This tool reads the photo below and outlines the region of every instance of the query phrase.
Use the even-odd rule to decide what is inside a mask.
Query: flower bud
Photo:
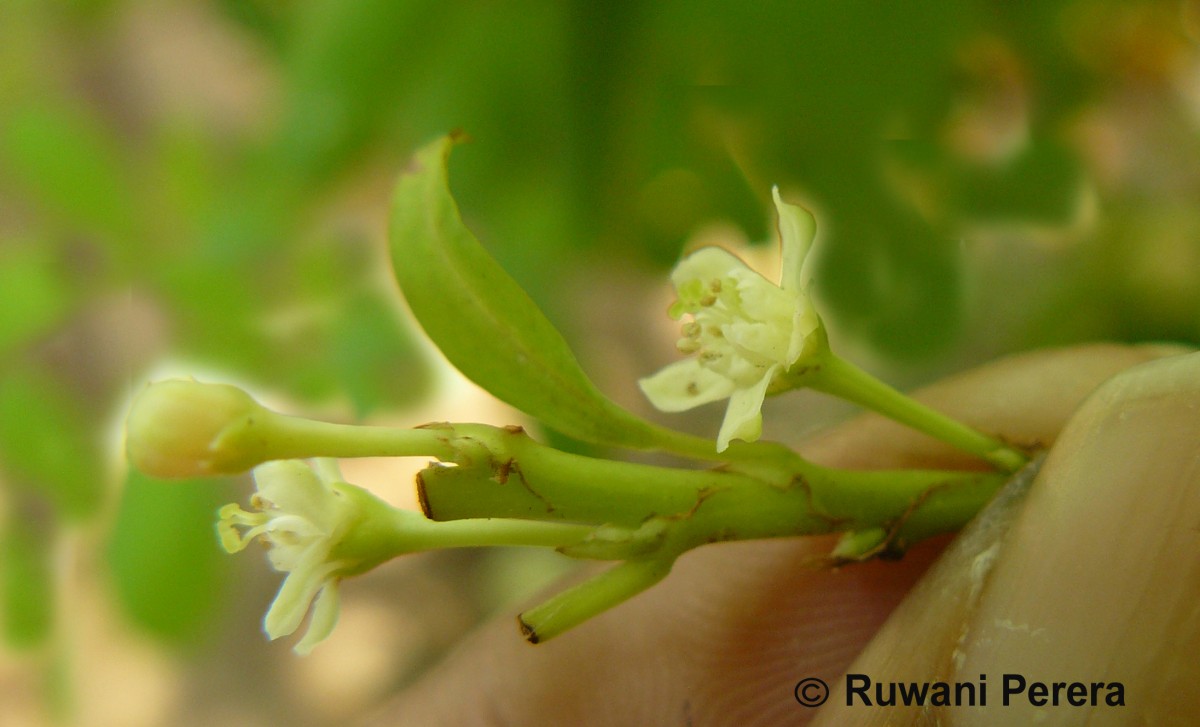
[[[241,472],[263,461],[265,452],[264,427],[274,415],[239,388],[230,385],[202,383],[190,380],[169,380],[150,384],[134,398],[126,423],[126,447],[129,460],[137,469],[151,476],[166,478],[203,477]]]

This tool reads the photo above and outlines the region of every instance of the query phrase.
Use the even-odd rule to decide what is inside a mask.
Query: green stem
[[[278,459],[324,457],[428,456],[447,461],[455,460],[459,452],[453,441],[457,430],[471,425],[436,424],[413,429],[339,424],[285,415],[268,410],[253,426],[255,431],[241,433],[261,443],[267,449],[263,459]],[[703,461],[755,461],[778,456],[782,446],[771,442],[742,443],[724,453],[718,453],[712,441],[648,424],[657,439],[656,443],[662,451]]]
[[[1003,476],[992,473],[923,473],[843,472],[839,487],[820,498],[815,488],[796,487],[790,490],[734,488],[706,495],[687,512],[661,518],[666,535],[656,554],[626,561],[593,578],[560,593],[518,617],[528,641],[539,644],[644,591],[666,576],[677,555],[691,548],[712,542],[799,535],[875,526],[881,539],[902,551],[914,534],[924,537],[960,527],[975,514],[1003,482]],[[908,482],[884,482],[896,476]]]
[[[981,508],[1006,479],[998,473],[898,472],[832,472],[824,469],[783,489],[771,486],[732,486],[726,489],[701,491],[689,511],[656,517],[664,534],[658,549],[651,555],[630,559],[522,614],[518,619],[527,638],[534,643],[547,640],[654,585],[666,575],[677,555],[689,549],[712,542],[776,537],[871,528],[879,532],[879,543],[901,551],[915,538],[959,528]],[[619,548],[613,548],[611,557],[621,557]],[[574,553],[569,549],[564,552],[588,558],[584,552]]]
[[[824,476],[811,478],[787,491],[738,489],[713,493],[681,517],[672,532],[674,545],[681,550],[703,544],[722,541],[786,537],[879,528],[900,539],[895,544],[899,550],[918,539],[958,529],[971,519],[1003,483],[1007,476],[996,473],[905,471],[897,472],[829,472]]]
[[[706,462],[735,463],[752,463],[795,454],[784,445],[774,442],[762,440],[751,442],[736,440],[723,452],[717,452],[715,440],[707,439],[660,427],[653,426],[657,451]]]
[[[478,425],[455,425],[463,452],[473,455],[468,462],[461,459],[458,467],[432,466],[418,474],[418,493],[426,516],[439,521],[484,517],[503,517],[619,525],[634,528],[650,517],[685,511],[693,506],[701,492],[740,485],[765,489],[767,485],[734,472],[677,469],[593,458],[562,452],[536,442],[524,434]]]
[[[666,428],[654,426],[652,430],[656,439],[655,444],[660,451],[703,461],[726,461],[731,458],[724,453],[717,452],[715,440],[705,439]]]
[[[535,644],[549,639],[632,597],[654,585],[668,574],[675,557],[659,557],[650,559],[626,561],[590,579],[554,596],[547,601],[521,614],[518,618],[522,631],[530,642]]]
[[[346,526],[329,558],[355,564],[346,574],[351,575],[369,570],[386,561],[404,554],[450,548],[506,546],[522,546],[567,548],[578,545],[594,532],[594,526],[576,524],[492,518],[468,519],[446,522],[433,521],[414,511],[393,507],[361,487],[343,482],[334,485],[336,493],[347,508]]]
[[[387,456],[429,456],[447,460],[452,459],[456,451],[450,442],[446,429],[438,427],[408,429],[402,428],[337,424],[268,412],[268,416],[261,422],[262,436],[267,452],[265,459],[285,459],[319,457],[345,458]]]
[[[612,525],[633,529],[656,517],[690,522],[686,529],[696,534],[696,542],[804,535],[888,524],[904,516],[929,519],[933,529],[950,530],[967,521],[1005,478],[999,473],[920,470],[884,471],[842,471],[820,467],[795,456],[753,469],[688,470],[590,458],[558,451],[540,444],[521,433],[477,425],[455,425],[456,442],[470,442],[478,449],[473,460],[455,467],[432,466],[418,476],[418,489],[426,516],[439,521],[491,517]]]
[[[424,527],[415,535],[422,541],[416,550],[494,546],[530,546],[559,548],[574,545],[582,541],[594,530],[593,526],[563,523],[491,518],[481,518],[442,522],[436,522],[423,519]],[[412,543],[413,533],[399,533],[400,537],[408,544]],[[406,529],[412,525],[402,524]]]
[[[1014,472],[1026,463],[1027,458],[1015,449],[964,424],[932,409],[899,392],[861,369],[830,352],[824,357],[819,365],[802,375],[804,384],[811,388],[843,398],[874,410],[884,415],[980,457],[1004,472]]]

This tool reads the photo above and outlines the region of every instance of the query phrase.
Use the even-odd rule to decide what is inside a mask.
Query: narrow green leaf
[[[662,448],[702,457],[713,457],[714,443],[660,428],[626,411],[604,396],[583,372],[565,340],[524,291],[485,250],[463,223],[448,186],[446,164],[457,138],[450,135],[421,148],[398,182],[392,205],[390,241],[394,271],[412,311],[432,340],[461,372],[495,396],[568,435],[590,442],[644,449]]]
[[[214,481],[163,482],[131,470],[125,485],[108,549],[108,558],[118,600],[133,621],[154,635],[173,643],[197,643],[210,623],[220,602],[220,588],[229,566],[219,550],[214,530],[215,512],[225,500],[223,488],[214,486]]]

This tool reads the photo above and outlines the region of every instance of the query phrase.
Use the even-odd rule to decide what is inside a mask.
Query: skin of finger
[[[967,532],[914,590],[848,671],[870,677],[874,681],[975,682],[987,675],[988,705],[947,708],[865,707],[858,695],[848,707],[844,690],[836,687],[817,724],[1062,725],[1191,725],[1200,711],[1200,584],[1200,353],[1150,362],[1124,372],[1101,387],[1071,420],[1020,507],[1003,508],[984,533]],[[1073,705],[1065,687],[1054,705],[1053,682],[1081,682]],[[1007,673],[1025,679],[1027,687],[1004,700]],[[1121,683],[1124,707],[1107,704],[1115,683]],[[1034,681],[1046,683],[1051,694],[1030,698]],[[1092,682],[1101,684],[1092,705]]]
[[[813,715],[796,704],[791,691],[800,677],[817,676],[832,682],[842,673],[940,551],[937,544],[918,546],[900,563],[871,563],[832,571],[811,565],[830,548],[829,538],[810,538],[785,541],[727,544],[686,553],[664,583],[548,643],[533,647],[523,642],[511,621],[494,622],[469,638],[444,663],[373,717],[371,725],[581,724],[586,725],[671,724],[803,724]],[[1131,366],[1178,350],[1164,347],[1092,346],[1016,356],[961,375],[917,393],[924,402],[983,428],[1022,442],[1051,442],[1080,402],[1102,381]],[[863,468],[979,465],[934,441],[874,416],[865,416],[813,441],[801,449],[807,457],[827,465]]]

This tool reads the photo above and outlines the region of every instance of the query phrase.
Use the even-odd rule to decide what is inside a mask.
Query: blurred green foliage
[[[24,650],[39,646],[49,638],[53,627],[53,578],[50,552],[54,545],[52,533],[40,532],[36,526],[21,520],[13,519],[8,522],[0,538],[0,555],[3,559],[3,631],[5,644],[13,648]]]
[[[203,636],[224,593],[225,560],[215,541],[213,514],[224,503],[235,498],[230,487],[221,487],[219,482],[203,480],[165,483],[131,470],[126,479],[107,554],[117,598],[136,622],[150,632],[171,643],[194,644]]]
[[[759,241],[769,240],[767,192],[775,182],[815,207],[821,228],[818,285],[836,338],[854,338],[920,378],[1021,348],[1099,338],[1200,340],[1200,83],[1197,79],[1200,9],[1180,0],[924,1],[900,3],[834,0],[740,4],[704,0],[614,3],[542,0],[512,2],[197,0],[162,3],[13,0],[0,4],[0,475],[3,512],[39,512],[37,528],[3,526],[3,603],[21,635],[50,630],[29,604],[51,602],[38,543],[97,520],[107,504],[118,513],[108,548],[118,601],[139,622],[166,639],[199,638],[216,601],[203,595],[227,567],[210,560],[209,496],[111,476],[109,427],[130,390],[166,356],[315,404],[343,405],[359,417],[412,405],[432,380],[384,272],[388,182],[417,145],[455,127],[478,140],[451,172],[467,223],[572,341],[584,334],[572,297],[596,251],[630,269],[668,270],[690,233],[712,220],[731,220]],[[172,572],[167,556],[192,564],[189,578]]]

